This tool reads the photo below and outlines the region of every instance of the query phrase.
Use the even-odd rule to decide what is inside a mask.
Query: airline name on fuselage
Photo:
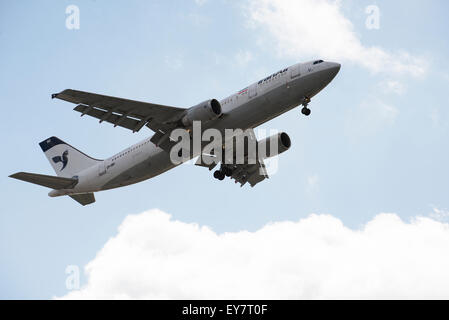
[[[259,85],[265,82],[270,80],[272,78],[276,77],[276,76],[284,73],[289,69],[287,68],[284,69],[279,71],[263,79],[258,82]]]

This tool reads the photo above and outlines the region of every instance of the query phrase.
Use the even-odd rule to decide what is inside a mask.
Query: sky
[[[405,298],[414,297],[449,298],[449,257],[449,168],[449,118],[447,89],[449,84],[447,1],[311,1],[200,0],[192,1],[0,1],[0,98],[4,119],[0,128],[5,151],[0,159],[0,299],[97,298],[349,298]],[[7,178],[17,171],[54,174],[38,143],[53,134],[95,158],[105,158],[153,134],[149,129],[135,133],[86,117],[80,118],[70,103],[50,99],[51,94],[68,88],[186,108],[210,98],[221,99],[286,66],[319,58],[342,63],[341,71],[328,87],[311,100],[311,117],[304,117],[297,108],[261,126],[289,133],[293,146],[279,157],[279,171],[254,188],[237,186],[229,180],[217,181],[207,169],[185,164],[143,183],[95,194],[97,202],[84,208],[68,197],[48,198],[48,189]],[[66,8],[72,5],[79,9],[79,28],[68,28]],[[68,287],[72,268],[80,269],[80,290]],[[373,25],[373,12],[379,14]]]

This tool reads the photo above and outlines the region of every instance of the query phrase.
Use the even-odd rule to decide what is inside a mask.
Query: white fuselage
[[[323,62],[316,64],[309,62],[293,65],[278,72],[249,86],[243,90],[221,100],[222,114],[220,118],[202,124],[203,129],[212,128],[223,130],[227,128],[232,129],[243,129],[254,128],[303,103],[305,98],[311,98],[324,88],[335,77],[340,67],[339,63]],[[140,142],[97,164],[82,171],[78,175],[79,182],[74,189],[66,190],[54,190],[50,192],[51,196],[93,192],[129,185],[151,178],[177,166],[171,161],[169,153],[156,146],[148,138]],[[193,154],[193,158],[200,154]]]

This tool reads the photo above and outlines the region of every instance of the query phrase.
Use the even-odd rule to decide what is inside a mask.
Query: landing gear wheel
[[[301,113],[305,115],[305,116],[309,116],[311,114],[311,110],[309,108],[305,107],[304,106],[301,110]]]
[[[215,178],[221,181],[222,180],[225,178],[225,174],[221,171],[220,170],[216,170],[213,175],[214,177]]]

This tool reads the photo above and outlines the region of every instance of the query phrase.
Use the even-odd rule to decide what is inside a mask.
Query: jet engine
[[[216,99],[212,99],[203,102],[188,109],[186,115],[181,119],[182,123],[186,128],[192,125],[194,121],[208,121],[216,119],[222,114],[222,109],[220,103]]]
[[[287,133],[283,132],[266,138],[262,140],[258,141],[258,148],[261,153],[258,157],[267,158],[272,157],[282,153],[286,151],[290,148],[291,144],[291,142],[290,138]],[[275,142],[277,139],[277,148],[275,145],[271,146],[271,142],[272,138]],[[261,145],[262,145],[265,144],[265,152],[261,152]]]

